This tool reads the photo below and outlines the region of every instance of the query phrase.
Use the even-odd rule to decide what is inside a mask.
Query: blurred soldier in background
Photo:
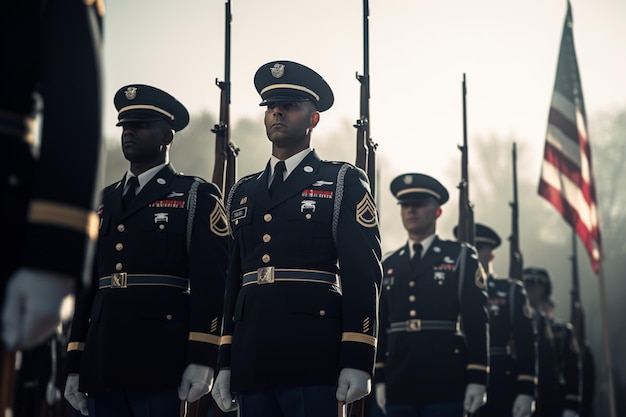
[[[541,417],[577,417],[581,399],[580,384],[580,370],[579,349],[572,325],[554,317],[553,312],[554,304],[550,297],[552,292],[552,286],[547,270],[539,267],[528,267],[523,270],[523,281],[526,287],[530,303],[535,310],[535,325],[538,337],[538,391],[536,411],[532,416]]]
[[[3,62],[0,66],[0,138],[3,145],[1,218],[5,221],[3,235],[8,243],[3,250],[3,267],[0,276],[1,323],[0,414],[19,416],[61,415],[61,400],[56,371],[63,341],[60,330],[62,303],[85,284],[83,280],[91,264],[91,255],[97,234],[97,192],[100,187],[100,163],[102,147],[101,120],[102,101],[101,80],[101,19],[104,12],[102,2],[45,0],[37,1],[24,0],[4,3],[0,17],[0,48]],[[71,315],[71,301],[65,311],[65,319]]]
[[[260,67],[255,74],[254,83],[266,108],[264,120],[267,136],[272,144],[272,154],[264,171],[243,178],[231,189],[227,207],[234,240],[227,282],[223,331],[219,359],[220,368],[212,394],[217,404],[226,412],[237,408],[241,417],[271,416],[282,417],[329,417],[346,411],[346,405],[360,399],[370,392],[375,357],[378,313],[377,308],[381,276],[378,216],[365,172],[348,163],[323,161],[311,146],[311,135],[320,120],[320,113],[329,109],[334,101],[331,88],[321,76],[306,66],[290,61],[273,61]]]
[[[391,191],[400,204],[403,224],[408,233],[408,242],[383,261],[383,283],[380,304],[380,317],[381,327],[374,380],[377,402],[389,417],[401,416],[405,417],[462,416],[466,413],[475,413],[484,403],[489,368],[488,359],[488,346],[489,330],[485,275],[473,246],[440,239],[436,233],[436,222],[442,212],[441,206],[448,200],[448,191],[439,181],[427,175],[410,173],[398,176],[391,182]]]
[[[65,398],[84,415],[99,417],[170,417],[180,414],[181,401],[194,402],[210,391],[217,359],[228,251],[228,230],[220,191],[215,185],[199,178],[178,173],[168,159],[175,133],[186,127],[189,121],[188,111],[176,98],[158,88],[141,84],[132,84],[119,89],[114,99],[122,132],[121,141],[122,152],[131,165],[121,180],[104,188],[100,213],[100,228],[93,279],[93,290],[78,297],[68,345],[68,360]]]
[[[493,267],[495,257],[494,250],[501,245],[501,238],[493,229],[483,224],[476,223],[475,244],[480,262],[487,273],[487,289],[489,297],[490,331],[490,369],[487,393],[487,402],[479,411],[480,417],[530,417],[534,409],[537,381],[537,359],[536,355],[537,343],[532,318],[533,313],[523,284],[515,279],[499,277],[495,274]],[[457,226],[453,233],[457,237]]]

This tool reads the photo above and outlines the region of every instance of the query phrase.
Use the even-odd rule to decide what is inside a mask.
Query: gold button
[[[118,271],[121,271],[123,269],[123,265],[122,263],[118,263],[115,265],[115,269]]]
[[[263,242],[267,243],[271,241],[271,235],[267,234],[264,234],[262,238],[263,240]]]
[[[262,260],[264,263],[268,263],[270,260],[270,256],[267,254],[266,254],[262,256]]]
[[[166,317],[167,320],[172,320],[172,316],[171,314],[167,314]]]
[[[438,285],[441,285],[439,286],[443,285],[444,282],[440,280],[439,282],[438,280]]]
[[[123,224],[118,224],[117,229],[120,232],[124,232],[125,230],[125,225]]]
[[[272,219],[272,215],[270,213],[266,213],[263,218],[265,222],[270,222]]]
[[[415,286],[415,282],[413,281],[409,281],[409,285],[410,287],[414,287]]]
[[[457,354],[459,354],[460,350],[459,352],[459,349],[454,349],[454,353]]]
[[[326,314],[325,310],[320,310],[319,313],[320,316],[325,316]]]
[[[410,310],[409,314],[410,314],[411,317],[415,317],[416,315],[416,311],[414,310]]]
[[[390,284],[389,286],[388,284],[386,287],[387,290],[390,290],[391,288]]]
[[[309,213],[308,212],[305,216],[306,219],[311,219],[312,215]]]
[[[159,228],[160,230],[164,230],[165,229],[165,225],[163,224],[159,224]]]
[[[238,225],[239,221],[240,220],[235,220],[234,224],[235,222],[235,225]]]
[[[118,243],[115,245],[115,249],[118,251],[121,251],[123,249],[123,245],[122,243]]]
[[[409,301],[411,302],[415,302],[416,298],[414,295],[410,295],[409,297]]]

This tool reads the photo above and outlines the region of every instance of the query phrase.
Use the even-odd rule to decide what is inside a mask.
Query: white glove
[[[579,415],[576,411],[569,409],[565,409],[563,412],[562,417],[578,417]]]
[[[379,408],[381,409],[384,414],[386,414],[386,407],[385,409],[386,403],[386,388],[385,383],[378,383],[376,384],[375,385],[375,392],[376,402]]]
[[[224,412],[234,411],[239,407],[235,396],[234,399],[230,391],[231,369],[223,369],[218,372],[213,389],[212,388],[211,394],[219,408]]]
[[[62,315],[64,301],[69,302],[73,301],[73,294],[74,280],[70,275],[47,271],[27,268],[20,268],[12,276],[8,282],[2,314],[3,339],[8,350],[28,349],[40,344],[54,333],[59,323],[71,317],[72,309],[67,309]]]
[[[515,399],[512,410],[512,417],[530,417],[534,410],[535,402],[533,397],[529,395],[525,394],[518,394]]]
[[[69,402],[74,409],[78,411],[84,416],[88,416],[87,401],[86,395],[79,391],[79,374],[69,374],[67,377],[64,394],[65,399]]]
[[[341,370],[338,380],[338,387],[336,393],[337,400],[348,404],[367,396],[371,390],[371,381],[369,373],[361,370],[350,368],[345,368]]]
[[[475,413],[480,407],[486,403],[486,386],[481,384],[468,383],[466,390],[463,405],[465,411],[470,414]]]
[[[178,391],[179,400],[183,401],[194,402],[210,392],[213,384],[214,370],[213,368],[207,366],[195,364],[189,364],[184,371]]]

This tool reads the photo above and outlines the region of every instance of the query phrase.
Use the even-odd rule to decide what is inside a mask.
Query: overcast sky
[[[517,139],[519,151],[532,154],[529,166],[519,167],[520,175],[538,179],[563,21],[566,13],[566,0],[528,0],[521,2],[501,0],[370,0],[369,46],[371,85],[371,135],[379,145],[378,154],[393,160],[397,174],[418,170],[441,178],[450,159],[459,160],[463,133],[461,84],[465,72],[467,87],[467,125],[471,148],[471,137],[496,135],[506,140]],[[316,69],[329,83],[335,92],[335,105],[322,115],[322,121],[314,134],[314,141],[343,124],[351,126],[359,115],[359,84],[354,74],[363,72],[363,2],[359,0],[272,0],[232,0],[231,49],[231,125],[243,117],[257,118],[262,124],[262,110],[252,79],[258,67],[271,60],[295,60]],[[108,0],[105,22],[105,110],[105,130],[107,137],[119,135],[112,98],[117,88],[130,83],[149,83],[173,93],[193,114],[208,111],[219,114],[219,91],[214,80],[224,78],[224,1]],[[574,36],[587,110],[590,114],[626,105],[626,52],[626,3],[622,0],[572,0]]]

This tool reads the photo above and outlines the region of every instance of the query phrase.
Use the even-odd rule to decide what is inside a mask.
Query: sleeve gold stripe
[[[342,336],[342,342],[353,342],[364,343],[375,347],[377,342],[376,338],[372,336],[359,333],[349,332],[345,332]]]
[[[489,367],[484,365],[474,364],[468,364],[467,368],[465,369],[470,370],[475,370],[487,372],[489,371]]]
[[[69,342],[67,348],[67,352],[74,351],[83,351],[84,349],[85,343],[81,342]]]
[[[220,345],[228,345],[232,344],[232,336],[228,335],[229,336],[222,336],[221,338]]]
[[[518,381],[528,381],[536,384],[538,382],[538,378],[531,375],[528,375],[522,374],[517,377]]]
[[[375,369],[381,369],[385,367],[385,364],[383,363],[376,363],[375,365]]]
[[[99,220],[97,215],[94,211],[86,210],[85,209],[47,201],[36,200],[31,203],[28,218],[30,223],[40,223],[58,226],[84,233],[88,236],[90,240],[96,240],[98,233],[98,228]]]
[[[196,341],[200,342],[213,344],[218,345],[220,344],[220,337],[218,336],[205,333],[195,332],[190,332],[189,335],[189,340],[192,341]]]

